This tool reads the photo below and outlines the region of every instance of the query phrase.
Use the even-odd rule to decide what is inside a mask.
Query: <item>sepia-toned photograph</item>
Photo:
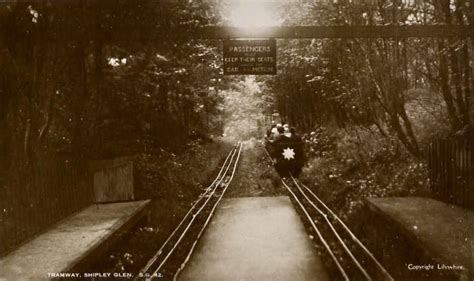
[[[474,281],[474,0],[0,0],[0,281],[92,280],[215,281]]]

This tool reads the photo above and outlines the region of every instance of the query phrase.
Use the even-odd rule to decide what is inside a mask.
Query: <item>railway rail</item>
[[[378,280],[395,281],[389,273],[375,257],[362,243],[339,217],[310,189],[293,176],[282,179],[282,183],[313,229],[332,260],[335,266],[340,273],[342,280],[357,280],[378,281]]]
[[[292,175],[290,173],[289,177],[282,178],[282,184],[286,189],[297,206],[317,236],[319,240],[327,252],[337,270],[340,274],[340,279],[346,281],[350,280],[387,281],[394,281],[394,279],[384,267],[347,226],[314,192]],[[266,148],[263,148],[273,165],[274,161]]]
[[[178,250],[184,239],[193,239],[192,245],[190,249],[180,249],[180,251],[186,253],[186,257],[179,267],[173,274],[173,280],[177,280],[178,276],[182,272],[194,251],[198,242],[209,223],[217,207],[234,177],[239,161],[242,148],[242,144],[238,143],[228,154],[215,179],[196,200],[185,215],[180,222],[155,254],[140,271],[134,280],[146,280],[161,279],[164,277],[162,271],[172,257]],[[198,232],[197,236],[191,235]]]
[[[333,280],[342,280],[395,281],[383,266],[334,212],[310,189],[296,178],[291,175],[282,179],[282,184],[286,189],[296,206],[302,213],[313,230],[340,274],[340,278],[334,277]],[[234,177],[241,154],[242,144],[238,143],[228,154],[215,179],[196,200],[180,222],[155,254],[134,280],[149,280],[165,277],[160,273],[175,253],[184,239],[192,239],[191,247],[183,249],[185,258],[179,262],[180,266],[173,270],[173,280],[176,281],[187,265],[201,237],[212,218],[217,207]],[[198,233],[192,236],[191,233]]]

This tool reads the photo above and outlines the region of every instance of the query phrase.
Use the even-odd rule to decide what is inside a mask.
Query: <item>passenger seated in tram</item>
[[[272,135],[272,139],[269,141],[273,143],[280,140],[283,136],[284,138],[284,129],[282,125],[278,123],[275,131]]]
[[[267,139],[271,138],[272,134],[274,128],[276,128],[276,124],[275,121],[272,121],[271,126],[267,131],[266,134],[266,139]]]
[[[266,140],[271,143],[272,143],[280,137],[284,132],[284,130],[281,124],[279,123],[280,124],[272,125],[272,126],[268,132],[267,130],[267,135]]]
[[[292,136],[292,132],[291,132],[289,124],[285,123],[283,126],[284,130],[284,136],[290,139]]]
[[[269,154],[273,161],[275,168],[280,175],[284,176],[289,174],[297,177],[301,172],[305,160],[302,139],[289,124],[285,123],[286,124],[272,124],[272,127],[267,132],[265,139],[266,141],[265,146]]]
[[[289,126],[290,125],[286,123],[283,125],[284,131],[283,135],[286,137],[285,140],[290,141],[301,141],[301,139],[298,134],[297,136],[295,129],[294,128]]]

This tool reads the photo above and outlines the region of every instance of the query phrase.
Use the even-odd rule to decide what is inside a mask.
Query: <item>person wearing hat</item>
[[[266,137],[267,139],[271,138],[273,129],[276,128],[276,124],[275,121],[272,121],[271,126],[267,131],[266,133]]]
[[[284,132],[284,131],[283,127],[281,123],[279,123],[273,128],[272,129],[271,134],[271,138],[272,142],[278,139]]]
[[[284,136],[288,138],[292,138],[292,134],[293,135],[290,128],[289,123],[288,125],[287,123],[283,125],[284,131]]]

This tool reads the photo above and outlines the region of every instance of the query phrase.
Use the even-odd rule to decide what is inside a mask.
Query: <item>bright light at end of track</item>
[[[254,28],[276,26],[281,25],[281,19],[272,5],[268,2],[261,0],[257,0],[249,1],[241,0],[234,2],[228,14],[228,20],[230,25],[235,27],[250,28]]]

